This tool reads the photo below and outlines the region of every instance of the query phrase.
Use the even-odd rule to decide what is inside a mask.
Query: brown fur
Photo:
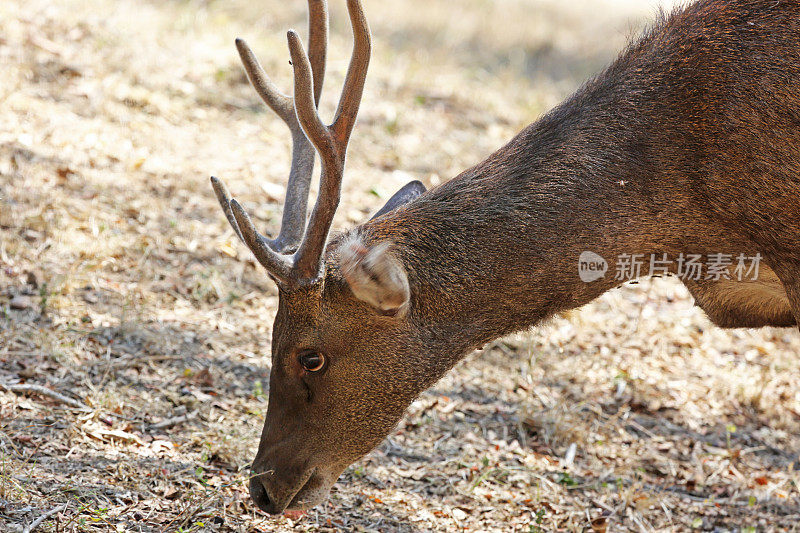
[[[487,159],[448,182],[334,240],[328,246],[323,282],[282,292],[274,328],[270,401],[251,490],[260,506],[271,513],[318,504],[343,469],[379,443],[398,421],[408,404],[469,351],[494,338],[529,327],[552,314],[585,304],[620,283],[609,276],[593,283],[582,283],[577,272],[578,254],[589,249],[610,260],[622,254],[761,253],[766,267],[760,283],[692,281],[686,285],[712,320],[723,327],[790,326],[800,321],[800,2],[783,0],[702,0],[662,20],[606,70]],[[387,317],[352,291],[340,267],[341,245],[355,239],[366,254],[387,244],[408,278],[407,312]],[[308,374],[298,366],[297,355],[302,348],[322,351],[329,362],[321,374]]]

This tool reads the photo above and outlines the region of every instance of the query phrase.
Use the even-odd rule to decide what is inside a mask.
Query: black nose
[[[251,497],[260,510],[270,514],[276,514],[280,511],[276,510],[274,504],[259,477],[252,477],[249,484],[250,492]]]

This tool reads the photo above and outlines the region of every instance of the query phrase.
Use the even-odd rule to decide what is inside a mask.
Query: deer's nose
[[[272,514],[277,514],[281,512],[281,510],[276,509],[275,503],[270,497],[266,488],[259,477],[252,477],[249,484],[250,492],[251,497],[258,507],[258,508],[267,513]]]

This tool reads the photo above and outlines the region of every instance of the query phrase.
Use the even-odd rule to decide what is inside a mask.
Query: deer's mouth
[[[330,488],[321,474],[318,468],[314,468],[305,482],[292,498],[286,507],[285,511],[306,511],[322,502],[326,497]]]

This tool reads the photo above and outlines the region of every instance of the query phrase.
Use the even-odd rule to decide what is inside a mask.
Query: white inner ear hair
[[[391,243],[386,241],[367,247],[359,234],[352,234],[340,246],[340,265],[342,274],[356,297],[374,307],[383,314],[396,315],[406,311],[410,297],[410,291],[407,276],[403,265],[391,252]]]

